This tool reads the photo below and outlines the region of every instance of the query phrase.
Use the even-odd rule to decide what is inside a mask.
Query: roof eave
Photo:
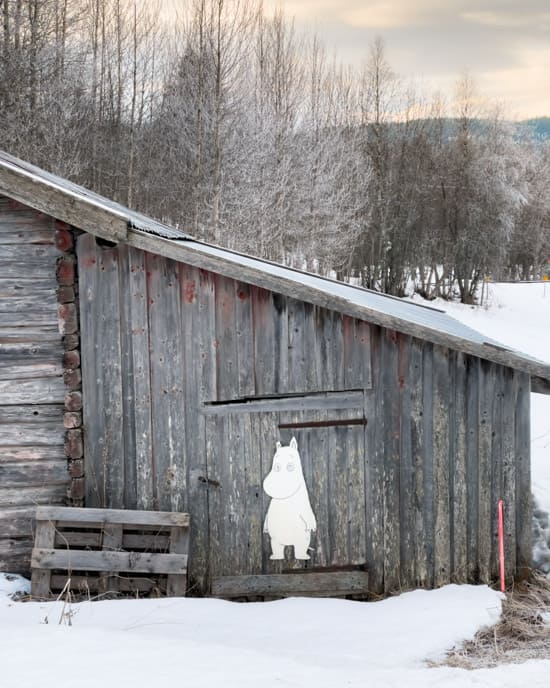
[[[528,373],[533,379],[534,390],[550,394],[550,365],[523,356],[516,352],[487,343],[480,344],[354,303],[345,298],[279,275],[274,275],[253,267],[235,263],[220,256],[208,255],[193,248],[193,241],[168,239],[131,226],[129,218],[111,208],[101,206],[89,198],[82,197],[59,185],[37,177],[14,162],[0,165],[0,195],[5,195],[38,211],[54,217],[91,234],[116,243],[125,242],[138,248],[146,250],[270,290],[275,291],[391,329],[484,359]]]
[[[128,234],[128,219],[112,210],[101,207],[89,199],[81,198],[64,188],[37,178],[22,168],[18,168],[15,164],[2,164],[0,168],[0,195],[5,195],[25,205],[104,239],[114,242],[126,241]]]
[[[480,344],[424,326],[351,302],[345,298],[287,278],[270,274],[258,269],[194,250],[192,241],[174,241],[151,235],[136,229],[130,229],[128,235],[128,243],[140,249],[155,252],[166,257],[221,274],[226,277],[245,282],[329,309],[422,339],[429,341],[434,344],[461,351],[527,373],[532,376],[550,382],[550,366],[532,359],[528,359],[511,350],[495,346],[489,343]]]
[[[541,394],[550,395],[550,380],[536,376],[531,376],[531,391],[535,393]]]

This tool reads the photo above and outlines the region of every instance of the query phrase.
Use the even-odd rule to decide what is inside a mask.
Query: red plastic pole
[[[501,498],[498,503],[498,527],[499,549],[500,584],[500,588],[501,592],[505,593],[505,569],[504,546],[504,526],[503,511],[504,503]]]

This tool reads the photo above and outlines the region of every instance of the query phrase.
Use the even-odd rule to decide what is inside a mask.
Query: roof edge
[[[271,291],[277,291],[291,297],[300,299],[325,308],[342,312],[347,315],[372,322],[380,326],[398,331],[420,339],[424,339],[434,344],[461,351],[492,362],[519,370],[535,377],[550,381],[550,365],[535,359],[527,358],[513,350],[487,343],[479,344],[398,318],[351,302],[345,298],[284,277],[271,275],[249,266],[238,265],[219,256],[209,255],[193,250],[193,240],[176,241],[148,234],[139,229],[130,229],[127,242],[132,246],[201,268],[217,272],[227,277],[252,284]]]
[[[534,393],[550,395],[550,380],[536,376],[532,376],[531,381],[531,391]]]
[[[38,211],[52,216],[73,226],[105,239],[115,242],[126,241],[128,234],[128,219],[112,210],[102,207],[85,197],[81,197],[67,189],[56,185],[40,177],[35,177],[30,171],[18,166],[16,162],[9,162],[3,161],[0,167],[0,195],[4,195]]]
[[[342,296],[328,293],[314,286],[282,276],[273,275],[254,267],[237,264],[220,256],[206,254],[192,247],[202,243],[185,235],[169,238],[145,229],[133,227],[130,217],[85,195],[86,190],[82,188],[82,195],[56,182],[56,178],[50,179],[40,176],[45,172],[4,153],[0,166],[0,193],[38,211],[54,217],[91,234],[116,243],[121,242],[205,269],[221,273],[225,276],[293,297],[391,329],[518,370],[531,375],[536,387],[543,388],[541,382],[550,383],[550,365],[487,341],[481,344],[391,315],[350,301]]]

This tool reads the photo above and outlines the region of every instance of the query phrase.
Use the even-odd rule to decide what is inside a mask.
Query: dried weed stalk
[[[469,669],[493,667],[505,663],[517,663],[535,659],[550,659],[550,578],[540,572],[534,572],[529,580],[517,586],[503,601],[501,618],[496,625],[480,630],[473,639],[453,648],[442,662],[431,662],[430,666],[448,666]]]

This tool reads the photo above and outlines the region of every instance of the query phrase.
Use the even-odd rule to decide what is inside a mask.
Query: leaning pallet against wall
[[[64,590],[88,596],[104,595],[153,595],[184,596],[186,591],[187,567],[189,536],[189,515],[182,513],[60,507],[36,507],[36,531],[31,563],[32,570],[31,593],[34,598],[47,598]]]

